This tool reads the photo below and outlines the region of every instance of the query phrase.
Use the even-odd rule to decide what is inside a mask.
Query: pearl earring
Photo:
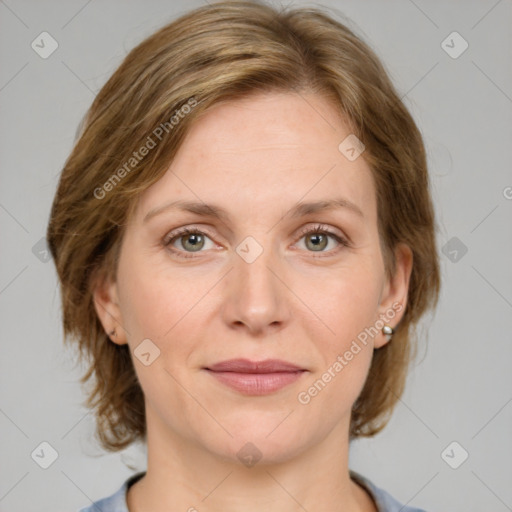
[[[395,331],[392,327],[386,324],[385,324],[382,329],[383,334],[387,336],[388,338],[389,341],[395,332]]]

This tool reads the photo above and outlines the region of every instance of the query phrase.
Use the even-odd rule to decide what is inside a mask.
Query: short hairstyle
[[[374,352],[367,380],[351,411],[350,438],[373,435],[384,427],[404,387],[408,368],[417,340],[417,323],[424,313],[437,305],[440,286],[440,274],[435,235],[435,223],[424,144],[421,134],[374,51],[346,26],[319,8],[278,9],[255,1],[227,1],[195,9],[155,32],[132,50],[97,95],[85,117],[74,148],[64,164],[51,212],[46,238],[60,279],[64,340],[78,345],[80,358],[87,359],[88,367],[80,382],[85,383],[92,378],[94,385],[88,392],[86,405],[96,411],[96,436],[105,449],[117,452],[137,440],[147,440],[144,398],[127,345],[111,343],[96,314],[93,301],[93,285],[96,278],[115,277],[123,232],[141,194],[164,175],[190,128],[210,107],[261,92],[312,92],[328,98],[366,149],[362,155],[371,169],[376,191],[379,237],[388,277],[395,271],[394,249],[400,241],[408,245],[413,253],[413,266],[410,278],[407,305],[392,341]]]

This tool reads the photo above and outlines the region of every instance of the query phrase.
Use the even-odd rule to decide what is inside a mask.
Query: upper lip
[[[274,359],[268,359],[261,361],[253,361],[246,359],[231,359],[208,366],[206,369],[217,372],[255,373],[256,374],[272,373],[291,372],[303,371],[304,369],[293,364],[285,361]]]

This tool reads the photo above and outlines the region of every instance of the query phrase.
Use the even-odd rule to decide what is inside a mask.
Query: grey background
[[[420,355],[409,377],[409,385],[387,429],[374,439],[358,440],[351,448],[351,467],[369,477],[401,501],[433,511],[512,511],[512,381],[511,377],[512,249],[512,182],[510,145],[512,140],[511,1],[323,1],[324,6],[333,6],[352,20],[351,26],[372,45],[384,62],[425,136],[439,224],[438,241],[447,254],[442,254],[443,291],[437,313],[422,323]],[[84,397],[78,382],[82,370],[75,366],[75,353],[63,348],[56,273],[40,242],[44,234],[59,172],[73,144],[76,128],[95,94],[133,46],[179,14],[205,3],[200,1],[38,1],[0,0],[0,185],[1,270],[0,275],[1,396],[0,401],[0,512],[75,510],[114,492],[133,471],[145,469],[145,453],[135,446],[120,454],[104,454],[92,439],[93,418],[81,404]],[[43,30],[49,32],[60,46],[51,56],[43,60],[30,46]],[[470,454],[468,460],[453,470],[440,455],[455,440]],[[47,469],[42,469],[30,455],[45,440],[58,452],[58,459]],[[469,48],[455,60],[440,45],[455,30],[469,43]],[[461,448],[448,453],[451,464],[460,461]],[[460,50],[460,40],[446,43]]]

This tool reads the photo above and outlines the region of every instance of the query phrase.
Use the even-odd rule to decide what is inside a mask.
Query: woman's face
[[[286,461],[328,439],[346,439],[351,409],[365,382],[374,349],[388,342],[380,330],[384,322],[396,327],[406,300],[411,262],[410,254],[405,248],[398,254],[397,271],[393,280],[387,281],[378,237],[376,196],[370,169],[350,139],[339,145],[351,134],[328,100],[313,94],[275,93],[260,94],[214,107],[193,127],[164,177],[142,194],[137,210],[127,226],[121,249],[116,282],[100,287],[96,293],[97,310],[107,330],[117,327],[116,343],[128,343],[145,397],[149,435],[176,440],[228,459]],[[233,365],[212,372],[216,364],[239,358],[254,363],[246,367]],[[257,366],[264,360],[279,360],[299,369],[277,365]]]

